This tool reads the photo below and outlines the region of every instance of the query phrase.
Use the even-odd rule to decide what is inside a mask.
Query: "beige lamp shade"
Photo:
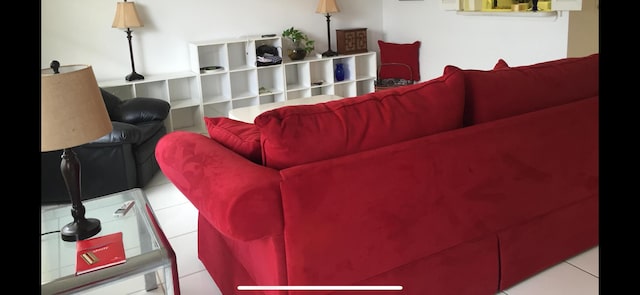
[[[111,132],[112,126],[107,110],[91,66],[87,65],[71,65],[59,67],[59,73],[55,75],[51,68],[41,70],[41,152],[50,151],[73,147],[93,141]]]
[[[116,13],[112,26],[114,28],[131,28],[142,27],[144,26],[138,15],[134,2],[117,2]]]
[[[340,11],[337,5],[336,0],[320,0],[316,9],[316,13],[335,13]]]

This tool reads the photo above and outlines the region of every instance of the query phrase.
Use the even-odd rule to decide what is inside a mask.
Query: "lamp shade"
[[[134,2],[117,2],[116,13],[112,26],[114,28],[129,28],[142,27],[144,26],[138,15]]]
[[[335,13],[340,11],[337,5],[336,0],[320,0],[316,9],[316,13]]]
[[[111,132],[112,126],[107,110],[91,66],[87,65],[71,65],[59,67],[59,73],[55,74],[51,68],[41,70],[41,151],[53,151],[78,146],[95,140]]]

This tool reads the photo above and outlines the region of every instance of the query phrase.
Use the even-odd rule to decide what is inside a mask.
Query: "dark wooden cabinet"
[[[337,49],[338,54],[350,54],[367,52],[367,33],[366,28],[354,28],[350,29],[336,29]]]

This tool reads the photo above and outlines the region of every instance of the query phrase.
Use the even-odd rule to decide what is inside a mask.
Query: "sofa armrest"
[[[163,173],[191,202],[210,223],[224,235],[237,240],[247,241],[280,234],[283,232],[282,208],[280,194],[280,176],[279,171],[256,164],[207,137],[197,133],[182,131],[174,131],[164,136],[156,145],[156,158]]]
[[[128,123],[125,123],[112,121],[113,128],[111,132],[92,142],[84,145],[90,147],[98,147],[107,145],[120,144],[130,143],[131,144],[137,143],[141,140],[142,136],[142,132],[139,127]]]
[[[170,108],[170,104],[164,100],[153,98],[138,97],[123,101],[119,109],[121,122],[124,122],[134,124],[142,122],[157,120],[161,121],[167,118]]]

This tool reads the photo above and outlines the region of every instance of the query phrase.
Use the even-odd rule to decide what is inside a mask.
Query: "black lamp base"
[[[337,52],[333,51],[330,49],[322,53],[323,58],[324,57],[328,57],[337,56],[338,54]]]
[[[67,241],[72,241],[83,240],[91,237],[95,235],[101,231],[101,224],[99,220],[94,218],[88,218],[86,219],[80,219],[77,221],[72,222],[64,226],[61,230],[61,234],[62,240]]]
[[[126,81],[143,80],[144,78],[144,76],[140,74],[139,74],[134,71],[135,72],[133,72],[125,77]]]

